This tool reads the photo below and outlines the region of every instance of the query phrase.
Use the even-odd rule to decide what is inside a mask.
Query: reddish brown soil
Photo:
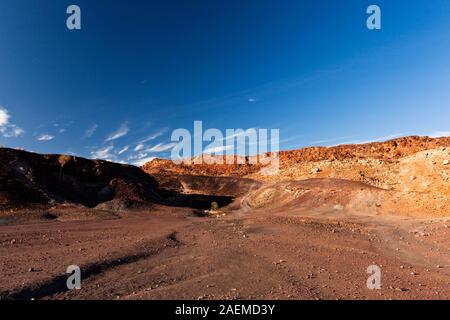
[[[151,211],[128,213],[112,219],[66,222],[54,221],[0,227],[0,273],[0,291],[3,298],[16,299],[284,299],[450,299],[450,264],[448,252],[450,235],[449,220],[412,220],[368,217],[323,211],[314,213],[292,211],[288,213],[275,210],[238,211],[225,217],[217,218],[195,217],[191,209],[159,207]],[[68,291],[65,287],[65,269],[72,264],[80,265],[82,272],[82,290]],[[382,268],[382,290],[368,290],[366,268],[374,264]],[[418,236],[419,232],[426,232],[429,236]]]
[[[217,166],[180,166],[164,161],[154,161],[144,167],[153,177],[134,167],[56,155],[44,156],[8,149],[0,150],[0,298],[11,299],[450,299],[450,175],[448,138],[438,139],[410,137],[384,143],[330,148],[312,148],[282,153],[280,173],[271,177],[263,177],[249,164],[218,170]],[[67,291],[65,270],[70,265],[79,265],[82,272],[82,289]],[[367,267],[378,265],[382,271],[382,289],[373,291],[367,288]]]

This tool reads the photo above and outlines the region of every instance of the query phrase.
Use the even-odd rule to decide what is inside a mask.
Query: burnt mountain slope
[[[92,160],[66,155],[43,155],[7,148],[0,148],[0,208],[22,207],[37,204],[56,204],[69,203],[82,205],[88,207],[95,207],[102,203],[113,201],[120,202],[125,205],[146,204],[160,201],[160,197],[157,192],[158,184],[155,179],[137,167],[98,160]]]

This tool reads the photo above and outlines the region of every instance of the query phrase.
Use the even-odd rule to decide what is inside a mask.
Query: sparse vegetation
[[[219,206],[217,202],[212,202],[211,205],[210,211],[215,212],[219,210]]]

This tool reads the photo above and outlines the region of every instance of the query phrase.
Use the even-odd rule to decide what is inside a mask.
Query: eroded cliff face
[[[157,159],[145,165],[141,168],[148,173],[163,176],[192,175],[245,177],[268,184],[309,179],[335,179],[359,182],[382,190],[383,200],[378,206],[378,211],[386,213],[419,216],[450,216],[450,138],[405,137],[389,141],[356,145],[346,145],[331,147],[314,147],[290,151],[284,151],[280,153],[280,167],[278,173],[274,175],[261,175],[261,165],[243,164],[228,165],[224,164],[187,164],[177,165],[168,160]],[[361,196],[360,201],[365,199]]]

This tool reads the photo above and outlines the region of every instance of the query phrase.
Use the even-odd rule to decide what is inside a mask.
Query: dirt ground
[[[0,295],[4,299],[312,299],[450,299],[450,218],[422,219],[381,215],[356,215],[337,210],[319,209],[315,210],[253,209],[245,208],[210,217],[199,216],[195,209],[156,206],[151,210],[104,215],[78,221],[64,221],[64,219],[38,220],[13,225],[2,219],[0,227]],[[80,265],[82,276],[82,290],[66,290],[66,268],[70,265]],[[370,265],[377,265],[382,269],[381,290],[368,290],[366,283],[369,276],[366,271]]]

